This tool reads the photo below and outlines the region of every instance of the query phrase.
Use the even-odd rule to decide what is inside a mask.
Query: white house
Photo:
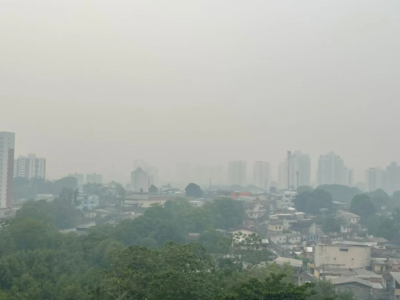
[[[351,224],[358,224],[359,220],[360,222],[361,217],[357,215],[350,212],[339,210],[338,213],[338,217],[342,218],[346,223]]]
[[[78,205],[77,208],[81,210],[85,209],[89,210],[89,211],[94,209],[99,206],[99,196],[95,195],[89,195],[91,196],[83,195],[82,196],[78,196],[78,199],[76,200],[80,201],[79,207]]]

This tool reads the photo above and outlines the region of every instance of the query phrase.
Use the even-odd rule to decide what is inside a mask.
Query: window
[[[343,252],[348,252],[348,249],[342,248],[340,248],[340,251]]]

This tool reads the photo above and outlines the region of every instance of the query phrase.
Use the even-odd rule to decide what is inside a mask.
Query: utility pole
[[[291,151],[287,151],[287,187],[289,191],[290,188],[290,165]]]

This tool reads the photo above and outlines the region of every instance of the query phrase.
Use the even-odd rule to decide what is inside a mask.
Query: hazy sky
[[[173,166],[177,162],[223,164],[232,159],[270,161],[277,179],[277,164],[284,159],[286,150],[301,150],[312,155],[314,177],[318,155],[332,150],[343,157],[347,166],[354,169],[357,181],[364,179],[364,170],[371,166],[385,166],[391,161],[400,161],[399,123],[400,97],[400,1],[338,0],[325,1],[291,0],[260,1],[218,0],[167,1],[135,0],[0,0],[0,131],[16,132],[16,154],[34,153],[48,159],[48,177],[57,178],[71,172],[102,172],[107,178],[128,181],[134,159],[146,158],[150,162],[161,167]]]

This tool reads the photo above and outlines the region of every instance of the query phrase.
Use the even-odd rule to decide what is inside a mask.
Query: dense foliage
[[[193,208],[187,200],[167,201],[164,206],[155,205],[146,210],[145,214],[132,220],[126,220],[115,226],[106,224],[92,228],[86,235],[60,233],[58,229],[64,222],[59,210],[67,209],[74,210],[73,194],[65,189],[64,196],[51,203],[43,201],[26,203],[18,212],[16,218],[3,222],[0,231],[0,299],[17,300],[62,300],[163,299],[202,300],[235,299],[311,299],[315,293],[314,288],[309,284],[299,287],[292,284],[293,269],[289,266],[279,267],[268,262],[268,252],[257,235],[245,236],[239,234],[229,237],[218,228],[230,228],[242,223],[243,208],[232,199],[221,199],[208,203],[201,208]],[[191,232],[199,232],[197,243],[190,243],[188,237]]]
[[[353,198],[353,197],[362,193],[358,188],[354,187],[350,187],[345,185],[333,184],[324,184],[326,185],[321,185],[316,189],[321,189],[331,194],[333,201],[337,201],[344,202],[349,204]]]
[[[332,195],[324,190],[320,189],[315,189],[317,190],[303,192],[297,195],[293,202],[297,210],[303,212],[315,215],[320,214],[322,210],[333,211]]]

